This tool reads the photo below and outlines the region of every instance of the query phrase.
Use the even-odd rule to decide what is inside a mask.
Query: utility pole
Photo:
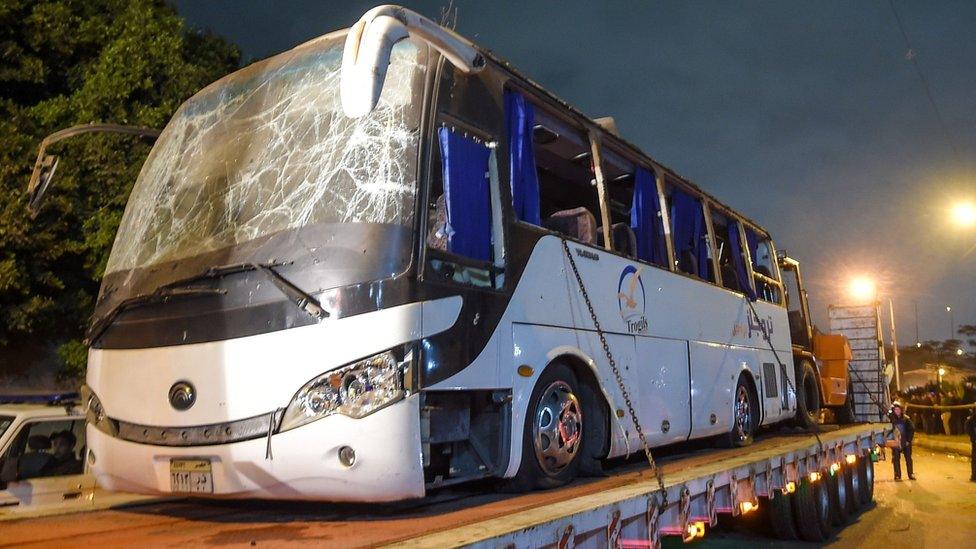
[[[916,347],[919,347],[920,340],[919,337],[918,313],[918,305],[916,300],[914,303],[915,338]]]
[[[901,389],[900,380],[899,353],[896,334],[896,328],[893,307],[893,301],[889,297],[889,312],[890,320],[891,338],[893,350],[894,373],[895,377],[895,385],[896,391],[900,392]]]

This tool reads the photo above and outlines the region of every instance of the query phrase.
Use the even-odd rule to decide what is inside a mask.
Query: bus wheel
[[[862,456],[858,459],[857,474],[859,478],[859,488],[858,497],[862,506],[866,507],[873,501],[874,481],[874,463],[869,456]]]
[[[741,374],[734,393],[733,410],[733,425],[728,437],[728,446],[735,447],[747,446],[752,443],[757,428],[758,414],[757,403],[750,388],[745,379]]]
[[[769,529],[774,535],[778,539],[791,541],[800,539],[797,531],[793,514],[792,504],[793,494],[778,493],[773,497],[768,500],[768,513]]]
[[[828,491],[823,482],[810,482],[805,479],[798,484],[793,500],[794,514],[798,533],[803,540],[813,542],[822,542],[829,538],[832,530],[830,516],[830,503]]]
[[[580,465],[584,438],[584,413],[581,402],[578,381],[570,368],[560,363],[554,363],[545,370],[537,381],[528,404],[523,434],[523,446],[521,464],[511,486],[522,492],[536,488],[552,488],[566,484],[575,478]]]
[[[796,370],[797,390],[797,406],[796,421],[798,426],[807,429],[814,429],[819,421],[820,403],[820,394],[815,370],[808,360],[802,360]]]
[[[847,489],[847,483],[845,479],[845,468],[841,468],[833,475],[825,475],[830,496],[830,501],[832,522],[835,526],[842,527],[846,525],[851,517],[848,511],[848,499],[851,495]]]

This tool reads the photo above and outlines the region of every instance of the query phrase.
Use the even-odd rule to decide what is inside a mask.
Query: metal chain
[[[660,489],[666,502],[667,497],[662,470],[655,462],[651,450],[639,421],[618,366],[612,354],[605,334],[598,320],[593,306],[575,261],[570,251],[567,241],[562,239],[562,245],[571,267],[586,305],[607,359],[623,398],[641,443],[647,460],[656,477]]]
[[[797,402],[800,396],[798,391],[793,384],[788,375],[786,368],[774,346],[765,324],[761,321],[757,312],[751,300],[747,296],[743,298],[749,306],[760,329],[761,334],[771,350],[778,365],[783,372],[789,389],[796,395]],[[813,433],[817,441],[819,450],[823,451],[824,445],[820,437],[820,424],[814,423]]]

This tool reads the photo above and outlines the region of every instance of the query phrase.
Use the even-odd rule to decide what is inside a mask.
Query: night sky
[[[591,117],[614,116],[623,137],[769,229],[780,248],[802,262],[816,315],[824,326],[826,304],[845,301],[843,292],[851,275],[869,274],[879,279],[882,296],[894,299],[901,345],[915,340],[914,303],[918,304],[920,339],[946,339],[950,333],[946,304],[953,307],[956,324],[976,322],[976,228],[965,231],[950,226],[946,213],[952,201],[976,195],[976,2],[894,2],[946,127],[944,132],[910,59],[889,1],[783,3],[779,2],[471,2],[456,0],[458,32],[496,53]],[[327,32],[353,24],[374,2],[306,0],[268,2],[253,0],[174,1],[192,28],[208,28],[240,45],[246,57],[254,60],[272,55]],[[450,0],[435,0],[402,4],[436,20]]]

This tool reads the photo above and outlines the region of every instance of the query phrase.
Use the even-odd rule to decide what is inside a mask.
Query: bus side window
[[[549,229],[590,245],[597,245],[599,202],[594,175],[590,142],[582,128],[532,103],[518,91],[506,89],[505,96],[508,125],[510,172],[513,202],[516,218],[522,221]]]
[[[722,284],[725,288],[737,292],[745,292],[740,284],[733,252],[732,230],[738,230],[735,224],[725,215],[715,210],[713,205],[711,210],[712,224],[714,232],[716,249],[715,254],[718,261]]]
[[[671,182],[667,183],[667,199],[670,209],[671,235],[672,235],[676,267],[678,271],[712,282],[715,280],[708,247],[708,233],[704,215],[702,199]]]
[[[746,228],[746,237],[752,262],[752,266],[755,277],[756,289],[759,299],[775,303],[782,303],[782,288],[779,278],[777,268],[769,239],[760,235],[750,228]]]
[[[493,212],[496,199],[497,170],[495,166],[494,144],[463,130],[444,124],[437,128],[437,153],[433,155],[428,206],[426,243],[431,251],[431,267],[443,279],[485,287],[498,287],[500,280],[496,278],[502,264],[500,238],[495,238],[497,213]]]

